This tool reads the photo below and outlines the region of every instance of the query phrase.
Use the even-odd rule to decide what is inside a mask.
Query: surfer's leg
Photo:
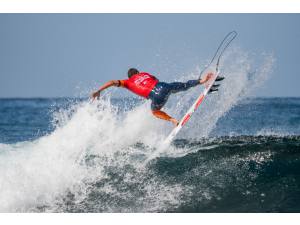
[[[151,106],[152,114],[156,117],[160,119],[161,119],[172,122],[175,126],[177,126],[179,122],[174,118],[173,118],[166,113],[162,111],[161,110],[161,109],[165,104],[167,100],[167,98],[162,100],[163,101],[158,101],[161,99],[157,98],[153,98],[152,101]]]
[[[166,113],[160,110],[152,110],[153,115],[158,118],[161,119],[166,120],[171,122],[176,126],[180,123],[175,119],[170,116]]]
[[[152,114],[156,117],[160,119],[166,120],[171,122],[175,125],[177,126],[178,125],[178,121],[170,116],[166,113],[162,111],[161,110],[161,109],[166,103],[170,94],[171,94],[171,89],[169,85],[169,84],[161,82],[156,85],[156,87],[152,91],[149,96],[149,99],[151,99],[151,106]]]
[[[190,80],[185,83],[179,82],[177,82],[169,83],[169,88],[171,89],[171,93],[175,93],[188,90],[189,88],[194,87],[200,84],[200,81],[198,80]]]

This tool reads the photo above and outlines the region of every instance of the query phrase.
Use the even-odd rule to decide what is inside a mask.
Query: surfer
[[[117,87],[121,87],[125,88],[139,96],[143,97],[152,101],[151,106],[152,113],[155,117],[172,122],[176,126],[180,123],[174,118],[173,118],[163,111],[161,109],[166,103],[170,95],[179,92],[188,90],[189,88],[197,86],[197,85],[206,83],[210,79],[213,74],[209,73],[202,79],[194,80],[190,80],[185,83],[179,82],[165,83],[167,82],[161,82],[154,76],[148,73],[144,72],[140,72],[134,68],[130,68],[128,71],[128,79],[122,80],[112,80],[106,83],[102,86],[97,91],[92,93],[92,99],[99,97],[101,92],[106,89],[113,86]]]

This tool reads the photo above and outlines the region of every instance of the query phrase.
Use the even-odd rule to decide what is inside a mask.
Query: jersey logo
[[[152,78],[148,75],[144,75],[140,77],[133,82],[137,85],[138,85],[142,83],[145,84],[145,80],[149,78]]]

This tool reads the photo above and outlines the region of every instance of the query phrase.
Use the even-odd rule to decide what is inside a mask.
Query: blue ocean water
[[[212,131],[211,135],[216,136],[241,135],[256,135],[263,134],[286,135],[300,135],[300,98],[252,98],[243,101],[232,109],[225,115],[219,119],[215,129]],[[1,120],[0,127],[0,143],[14,143],[36,139],[52,131],[55,127],[55,121],[53,121],[53,113],[63,108],[65,109],[76,102],[85,101],[82,99],[60,98],[39,98],[37,99],[0,99],[0,116]],[[111,100],[122,107],[130,105],[131,107],[140,100],[137,99],[126,99],[125,102],[120,99]]]
[[[0,116],[1,120],[0,139],[0,143],[15,143],[23,141],[28,141],[33,140],[42,136],[52,131],[54,127],[53,118],[53,112],[54,112],[62,108],[67,108],[71,102],[77,101],[76,99],[58,98],[54,99],[50,98],[40,98],[28,99],[17,98],[13,99],[0,99]]]
[[[50,99],[0,99],[0,212],[193,212],[300,212],[300,98],[248,98],[240,101],[220,116],[208,135],[201,133],[197,126],[182,131],[183,136],[178,136],[165,154],[154,159],[146,166],[141,162],[156,148],[155,144],[161,140],[162,136],[168,133],[172,127],[151,117],[148,106],[138,99],[110,99],[98,104],[90,104],[84,99],[48,98]],[[192,131],[194,135],[190,137],[188,131]],[[201,120],[196,114],[195,120]]]

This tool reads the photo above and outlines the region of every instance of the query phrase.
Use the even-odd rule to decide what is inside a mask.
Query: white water
[[[36,211],[38,207],[49,206],[44,210],[53,211],[60,211],[59,205],[68,191],[74,194],[75,202],[79,202],[86,197],[90,184],[107,177],[106,167],[111,166],[121,169],[127,164],[132,165],[141,177],[130,176],[126,178],[128,182],[142,180],[148,176],[148,170],[142,166],[143,161],[164,138],[170,132],[172,125],[154,118],[149,110],[150,103],[146,102],[129,111],[125,112],[110,103],[109,99],[103,99],[94,104],[87,103],[75,104],[72,109],[62,110],[54,115],[59,122],[54,132],[35,141],[19,143],[11,145],[0,144],[0,212],[21,212]],[[273,63],[273,57],[269,56],[264,57],[259,67],[249,59],[248,55],[237,49],[226,54],[221,69],[226,78],[217,94],[209,96],[204,102],[199,111],[193,115],[187,126],[183,129],[177,138],[192,138],[207,137],[214,127],[218,119],[222,116],[241,99],[248,96],[258,86],[266,80]],[[180,200],[180,194],[184,191],[187,195],[189,187],[168,184],[151,177],[144,185],[145,196],[135,199],[139,204],[139,211],[154,211],[158,209],[163,209],[165,204],[173,205]],[[178,94],[171,97],[166,107],[166,111],[178,118],[182,116],[201,90],[195,88],[187,92]],[[114,186],[107,184],[100,188],[102,192],[112,195],[122,195]],[[117,209],[114,204],[102,206],[105,211],[126,211],[126,209]],[[169,153],[173,156],[185,154],[185,149],[172,149]],[[86,159],[88,155],[98,156],[91,165],[86,164]],[[197,79],[196,73],[183,79]],[[135,143],[142,143],[144,147],[138,147]],[[134,198],[128,194],[121,198]],[[255,74],[248,75],[256,69]]]

